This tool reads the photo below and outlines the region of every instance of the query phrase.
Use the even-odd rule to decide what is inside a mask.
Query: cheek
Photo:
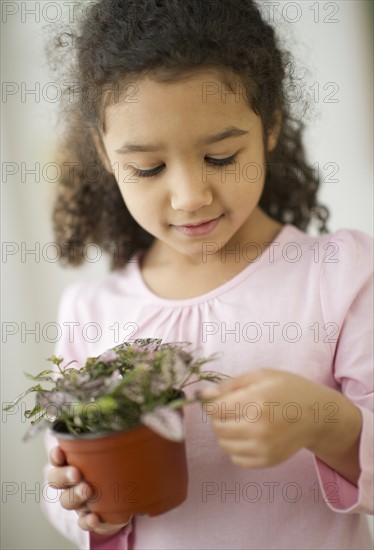
[[[265,159],[264,152],[262,146],[252,151],[243,162],[241,168],[241,180],[246,186],[248,192],[256,193],[260,189],[264,186],[266,172]]]
[[[258,200],[262,193],[264,187],[265,177],[265,168],[258,163],[252,162],[246,162],[241,166],[236,179],[234,175],[230,175],[223,184],[221,183],[215,188],[222,190],[217,192],[227,200],[232,203],[234,203],[238,206],[242,205],[244,208],[250,202]]]
[[[140,189],[141,185],[137,182],[123,181],[118,184],[123,199],[129,212],[138,224],[144,227],[152,227],[153,220],[156,220],[155,211],[155,201],[144,189]]]
[[[262,190],[264,184],[265,176],[264,167],[259,165],[258,163],[247,163],[243,168],[241,172],[241,178],[239,186],[240,193],[246,196],[257,195],[258,192]]]
[[[249,147],[245,154],[240,155],[235,166],[231,165],[222,168],[221,176],[217,176],[216,181],[218,185],[215,189],[220,189],[229,196],[232,195],[233,198],[240,199],[240,197],[254,197],[261,193],[264,185],[266,173],[265,157],[263,148],[260,143],[254,143],[252,147]]]

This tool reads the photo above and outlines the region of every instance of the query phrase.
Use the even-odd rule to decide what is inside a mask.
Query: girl
[[[205,407],[191,406],[184,411],[189,472],[189,495],[181,506],[159,517],[133,516],[123,525],[105,525],[88,507],[92,491],[76,468],[67,466],[63,452],[49,435],[50,464],[46,468],[46,477],[61,498],[42,502],[50,522],[81,548],[152,549],[369,548],[371,543],[364,513],[372,513],[373,434],[370,305],[372,300],[371,269],[372,238],[358,230],[327,231],[328,210],[317,202],[318,176],[307,164],[302,143],[302,124],[291,111],[285,88],[294,81],[289,57],[280,51],[273,30],[252,0],[203,1],[199,0],[101,0],[88,5],[72,43],[76,54],[73,79],[79,88],[79,101],[72,102],[60,160],[65,169],[54,212],[56,237],[69,264],[80,265],[88,242],[102,246],[112,256],[112,273],[97,281],[73,284],[63,293],[58,320],[65,333],[55,353],[80,364],[125,339],[147,337],[188,341],[206,355],[219,350],[224,358],[215,367],[233,378],[207,393]],[[314,218],[322,235],[313,238],[304,232]],[[82,329],[93,323],[100,334],[96,339]]]

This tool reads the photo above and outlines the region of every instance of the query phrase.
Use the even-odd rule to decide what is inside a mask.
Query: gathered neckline
[[[153,302],[157,302],[164,305],[175,306],[189,306],[205,302],[225,293],[242,282],[255,270],[265,262],[268,256],[265,252],[269,250],[270,245],[276,242],[280,243],[285,240],[285,235],[291,230],[299,231],[296,227],[290,224],[284,224],[274,239],[270,243],[258,259],[257,261],[251,262],[241,271],[227,281],[208,292],[191,298],[179,299],[171,299],[160,296],[152,291],[146,283],[142,274],[140,265],[141,259],[145,252],[144,250],[139,250],[133,254],[128,265],[133,269],[135,273],[142,290]],[[276,246],[272,255],[274,260],[282,253],[281,246]]]

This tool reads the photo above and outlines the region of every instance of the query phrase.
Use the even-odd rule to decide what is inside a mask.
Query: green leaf
[[[51,362],[57,365],[59,365],[63,362],[63,358],[61,357],[57,357],[57,356],[53,354],[52,356],[46,359],[46,360]]]
[[[168,408],[173,409],[181,408],[182,407],[188,404],[196,403],[197,401],[197,399],[190,399],[184,398],[186,399],[180,398],[182,399],[175,400],[169,403],[167,403]]]
[[[46,375],[52,374],[56,374],[55,371],[51,370],[45,370],[36,375],[31,375],[31,374],[24,371],[24,375],[29,379],[38,381],[42,381],[55,382],[55,379]]]
[[[4,407],[3,408],[4,411],[9,411],[15,405],[24,397],[30,393],[33,392],[39,391],[43,391],[43,389],[41,385],[37,385],[30,388],[25,391],[16,398],[13,402],[9,404]]]
[[[24,412],[24,416],[29,419],[30,418],[34,416],[42,410],[42,409],[39,404],[36,404],[32,410],[27,410]]]
[[[111,396],[104,396],[99,398],[96,402],[102,413],[115,411],[118,407],[117,400],[116,400]]]

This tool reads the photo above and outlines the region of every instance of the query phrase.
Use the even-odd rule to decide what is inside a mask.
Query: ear
[[[113,173],[110,163],[102,138],[101,134],[95,128],[91,127],[90,130],[91,136],[95,146],[98,155],[101,162],[105,168],[109,173]]]
[[[280,110],[276,110],[274,114],[274,122],[273,126],[270,130],[267,137],[267,149],[270,153],[276,147],[281,129],[282,123],[282,114]]]

